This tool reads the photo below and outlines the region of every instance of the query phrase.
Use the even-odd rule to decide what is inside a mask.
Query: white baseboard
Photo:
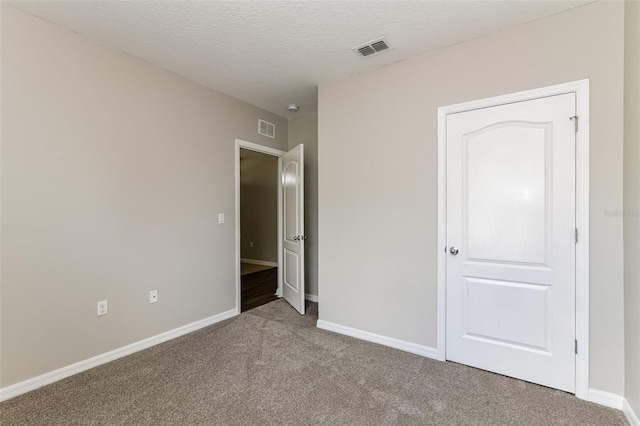
[[[640,421],[638,416],[633,410],[626,399],[623,400],[623,405],[622,410],[625,415],[631,426],[640,426]]]
[[[0,389],[0,402],[36,389],[45,385],[49,384],[98,366],[148,348],[164,342],[230,318],[238,314],[235,308],[234,309],[200,320],[125,346],[93,357],[67,366]]]
[[[318,328],[334,332],[367,341],[379,344],[433,359],[437,359],[438,354],[436,349],[429,347],[369,332],[341,325],[322,320],[318,320],[317,323]]]
[[[305,299],[311,302],[316,302],[317,304],[319,300],[317,295],[309,294],[305,294]]]
[[[624,398],[620,395],[595,389],[590,388],[589,393],[588,400],[595,403],[615,409],[622,410]]]
[[[241,258],[241,262],[251,264],[263,266],[267,266],[276,267],[278,266],[278,263],[269,261],[257,260],[253,259]]]

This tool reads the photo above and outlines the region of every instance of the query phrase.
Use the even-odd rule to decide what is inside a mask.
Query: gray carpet
[[[180,424],[209,425],[596,425],[627,425],[621,412],[582,401],[569,394],[449,362],[440,362],[315,328],[317,305],[311,305],[303,318],[283,301],[278,300],[218,324],[85,372],[0,404],[0,425],[157,425]]]

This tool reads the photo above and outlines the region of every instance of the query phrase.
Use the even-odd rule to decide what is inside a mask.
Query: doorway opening
[[[278,277],[275,297],[282,297],[301,314],[305,314],[304,242],[307,238],[304,234],[304,146],[300,144],[287,152],[238,139],[236,139],[235,150],[235,223],[236,245],[236,312],[243,312],[242,263],[247,275],[259,272],[263,275],[274,274]],[[260,172],[254,180],[261,181],[261,185],[271,185],[263,181],[275,182],[277,196],[276,201],[276,260],[274,265],[273,257],[266,254],[273,247],[273,243],[263,242],[263,251],[255,250],[259,232],[251,231],[251,225],[245,225],[245,231],[241,231],[243,211],[247,210],[246,215],[256,215],[256,211],[246,205],[252,201],[245,201],[245,205],[241,206],[241,170],[243,157],[246,161],[246,168],[256,161],[248,158],[258,158],[257,153],[277,161],[275,178],[271,171]],[[273,300],[273,278],[254,276],[256,282],[252,283],[253,290],[247,287],[244,298],[256,298],[255,303]],[[263,227],[267,235],[273,235],[273,220]],[[259,281],[270,283],[263,288]],[[263,191],[272,195],[274,191]],[[270,241],[268,237],[260,241]],[[273,213],[260,213],[267,216]],[[263,257],[267,260],[252,258]],[[252,171],[247,175],[252,177]]]
[[[240,220],[241,292],[241,313],[277,299],[278,281],[278,174],[278,157],[264,153],[240,148]]]

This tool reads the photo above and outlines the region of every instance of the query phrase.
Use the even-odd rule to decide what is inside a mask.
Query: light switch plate
[[[219,213],[218,218],[218,223],[220,224],[224,224],[225,222],[225,220],[224,213]]]
[[[105,300],[97,302],[97,316],[100,316],[107,315],[108,311],[108,307],[107,300]]]

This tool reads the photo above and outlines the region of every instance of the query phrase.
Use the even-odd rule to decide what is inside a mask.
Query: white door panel
[[[568,391],[575,391],[575,240],[575,129],[570,117],[575,116],[575,93],[567,94],[447,115],[447,249],[457,248],[459,253],[447,256],[447,320],[446,353],[447,359]]]
[[[487,261],[505,261],[545,265],[547,248],[546,210],[551,206],[546,199],[548,193],[545,189],[545,173],[550,161],[547,146],[550,123],[503,122],[485,128],[478,132],[463,136],[463,155],[466,159],[467,175],[463,182],[467,186],[463,191],[468,228],[465,243],[469,259],[481,259]],[[504,141],[518,141],[518,143],[504,143]],[[499,240],[501,244],[492,244]]]
[[[297,206],[298,190],[298,186],[296,183],[299,178],[298,165],[298,161],[288,160],[290,161],[283,160],[283,189],[284,207],[283,211],[284,217],[284,240],[290,243],[294,243],[294,239],[299,233],[299,214]]]
[[[282,176],[283,228],[283,235],[281,235],[283,251],[283,298],[302,314],[305,313],[304,253],[304,148],[301,144],[282,156]]]
[[[463,303],[467,305],[463,311],[464,317],[464,335],[519,346],[534,348],[541,350],[548,351],[548,334],[546,329],[548,306],[548,286],[514,282],[473,278],[463,278]],[[527,334],[523,332],[526,328]]]
[[[286,249],[284,251],[284,267],[285,271],[284,278],[285,276],[284,284],[288,286],[292,291],[298,292],[299,288],[299,278],[298,280],[299,272],[298,264],[299,262],[299,255],[296,253]]]

